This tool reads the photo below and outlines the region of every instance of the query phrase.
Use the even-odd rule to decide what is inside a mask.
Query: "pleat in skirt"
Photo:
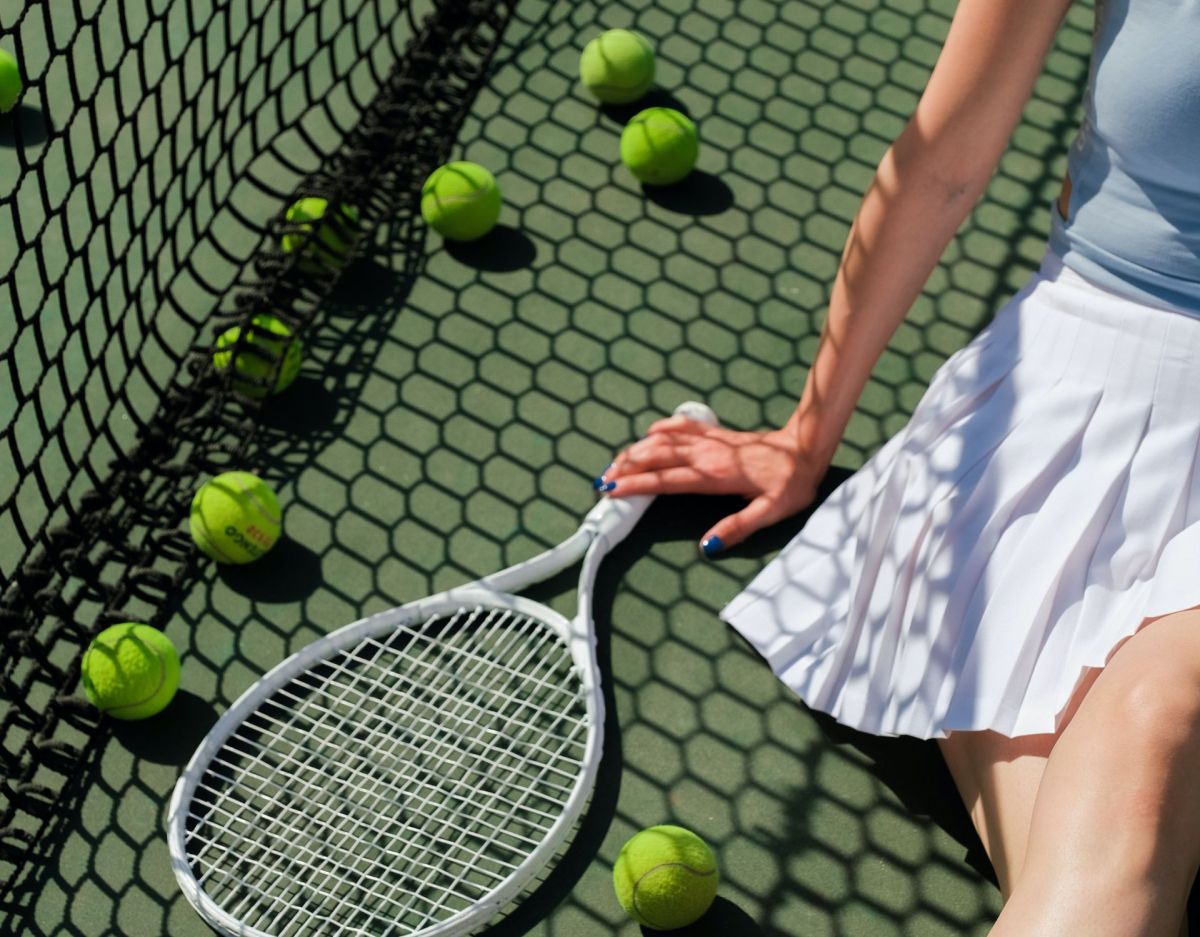
[[[949,732],[990,729],[1010,737],[1054,732],[1085,669],[1104,666],[1117,646],[1150,618],[1200,604],[1200,310],[1160,308],[1121,297],[1086,280],[1048,252],[1040,269],[975,338],[940,366],[907,425],[813,511],[802,530],[720,614],[766,658],[773,670],[806,704],[855,729],[878,735],[943,739]]]

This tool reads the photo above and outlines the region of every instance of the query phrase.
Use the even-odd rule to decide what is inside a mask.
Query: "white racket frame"
[[[480,580],[361,619],[315,641],[274,667],[245,691],[219,719],[189,761],[175,787],[168,812],[168,842],[175,878],[188,901],[209,924],[234,937],[278,937],[237,920],[209,896],[195,877],[186,851],[186,826],[195,792],[209,765],[232,733],[270,696],[313,665],[363,640],[422,622],[440,613],[479,606],[508,609],[534,617],[552,627],[568,646],[580,680],[588,721],[582,768],[562,812],[538,846],[496,888],[470,906],[431,927],[413,933],[410,937],[438,937],[471,932],[516,896],[542,868],[572,830],[592,790],[601,759],[605,710],[596,655],[596,637],[591,615],[593,586],[602,558],[628,535],[654,499],[637,496],[617,499],[604,498],[593,507],[575,534],[552,549]],[[545,605],[510,593],[547,579],[575,564],[583,556],[578,588],[578,613],[571,621]],[[715,424],[715,418],[704,404],[682,403],[674,412]]]

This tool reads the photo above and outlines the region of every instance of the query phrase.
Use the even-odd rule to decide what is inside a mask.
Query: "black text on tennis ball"
[[[426,222],[444,237],[456,241],[471,241],[479,239],[491,231],[498,220],[502,204],[501,193],[494,177],[485,167],[466,161],[455,161],[439,167],[426,180],[422,187],[421,212]]]
[[[234,365],[235,375],[232,382],[235,389],[248,396],[258,398],[282,392],[295,380],[301,366],[302,350],[300,341],[293,337],[289,326],[276,317],[265,313],[260,313],[251,319],[251,327],[244,331],[239,325],[227,329],[218,336],[213,356],[214,365],[220,373]],[[276,377],[271,381],[272,372]]]
[[[344,266],[360,234],[359,228],[360,220],[358,212],[352,205],[342,205],[333,210],[325,197],[309,196],[300,199],[291,205],[285,215],[286,221],[298,226],[298,230],[283,235],[281,245],[285,253],[299,252],[297,267],[306,273],[317,274],[330,270],[337,270]]]
[[[653,86],[655,74],[655,56],[650,43],[638,33],[623,29],[611,29],[591,40],[585,47],[580,60],[580,78],[584,86],[601,102],[616,104],[630,103],[639,99]]]
[[[17,61],[10,53],[4,50],[0,50],[0,113],[6,113],[11,111],[20,97],[23,90],[23,86]]]
[[[688,175],[694,167],[698,156],[698,139],[695,124],[683,113],[675,109],[664,107],[653,107],[639,112],[627,124],[620,138],[621,159],[639,181],[653,185],[668,185],[679,181]]]
[[[190,533],[197,547],[208,556],[220,563],[243,564],[255,561],[267,553],[275,544],[281,532],[281,513],[279,503],[273,490],[258,476],[246,471],[228,471],[218,475],[200,487],[192,501],[189,522]]]

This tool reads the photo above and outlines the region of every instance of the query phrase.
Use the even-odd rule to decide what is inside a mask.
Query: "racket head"
[[[523,890],[569,836],[592,790],[601,755],[603,709],[591,622],[583,612],[573,623],[539,602],[482,588],[466,587],[371,616],[312,643],[273,669],[247,690],[219,720],[190,761],[175,788],[168,816],[168,839],[174,871],[183,893],[206,921],[226,933],[256,937],[281,937],[319,932],[431,936],[466,933],[478,926]]]

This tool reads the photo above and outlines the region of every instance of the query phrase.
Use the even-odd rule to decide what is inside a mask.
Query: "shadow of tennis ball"
[[[33,146],[44,142],[56,128],[49,113],[29,104],[21,103],[16,105],[12,111],[0,119],[0,147],[16,147],[19,141],[22,146]]]
[[[156,764],[181,766],[185,765],[210,729],[218,721],[219,713],[213,703],[181,688],[170,703],[161,711],[148,719],[132,722],[113,722],[112,727],[113,735],[124,748],[141,759]]]
[[[687,926],[669,931],[656,930],[644,926],[640,929],[643,937],[660,937],[664,934],[669,934],[673,937],[728,937],[732,935],[739,937],[764,937],[775,932],[763,928],[748,914],[733,902],[718,895],[709,909],[701,918]]]
[[[690,117],[690,112],[687,106],[670,92],[657,85],[636,101],[622,104],[609,103],[600,105],[599,110],[607,118],[623,126],[641,111],[654,107],[665,107],[679,112]]]
[[[271,551],[252,564],[243,565],[221,564],[217,567],[219,577],[234,592],[258,602],[273,603],[296,602],[308,597],[323,584],[320,555],[283,533]]]
[[[734,198],[732,190],[720,177],[694,168],[684,179],[672,185],[662,185],[643,184],[642,191],[647,200],[668,210],[695,217],[717,215],[724,212],[733,206]]]
[[[478,239],[466,242],[447,240],[445,244],[446,252],[460,262],[478,270],[490,272],[512,272],[532,266],[537,254],[536,244],[523,232],[507,225],[498,224],[490,232]]]
[[[312,436],[331,428],[338,418],[339,402],[335,395],[325,387],[324,380],[311,377],[301,376],[294,381],[284,394],[266,399],[260,414],[261,423],[273,429],[300,437]],[[323,378],[336,377],[338,368],[326,367]]]
[[[348,264],[342,277],[336,282],[322,307],[323,314],[336,317],[357,317],[378,311],[382,297],[393,296],[402,285],[403,279],[399,272],[370,256],[359,256]]]

